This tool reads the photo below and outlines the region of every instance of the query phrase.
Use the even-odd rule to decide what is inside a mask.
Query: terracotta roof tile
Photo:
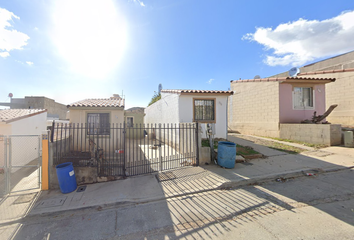
[[[67,107],[124,107],[124,99],[123,99],[120,97],[109,97],[111,98],[99,99],[87,99],[83,100],[67,105]]]
[[[297,74],[300,76],[307,75],[326,74],[334,73],[347,72],[353,72],[354,70],[354,68],[347,68],[349,69],[344,69],[328,70],[323,71],[307,72]]]
[[[231,80],[231,83],[236,83],[253,82],[276,82],[288,80],[305,80],[314,81],[318,80],[335,81],[335,78],[324,78],[302,77],[280,77],[278,78],[272,78],[254,79],[236,80]]]
[[[7,123],[18,120],[28,117],[38,114],[43,113],[47,111],[46,109],[2,109],[4,110],[0,110],[0,122],[5,122]]]
[[[233,94],[233,91],[210,90],[181,90],[175,89],[177,90],[173,90],[163,89],[165,90],[161,90],[161,92],[166,93],[192,93],[213,94]]]

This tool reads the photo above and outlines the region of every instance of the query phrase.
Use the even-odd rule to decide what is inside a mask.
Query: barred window
[[[87,116],[88,131],[88,135],[95,135],[93,134],[102,135],[109,135],[110,133],[109,113],[88,113]]]
[[[194,99],[194,121],[205,122],[215,122],[215,100],[213,99]]]

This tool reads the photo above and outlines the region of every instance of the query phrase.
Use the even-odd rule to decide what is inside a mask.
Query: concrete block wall
[[[241,82],[243,83],[231,82],[231,90],[234,91],[234,95],[230,99],[231,103],[229,105],[229,130],[237,131],[244,134],[251,134],[260,136],[279,137],[279,82]]]
[[[285,139],[304,142],[316,144],[322,144],[332,146],[341,144],[341,125],[337,124],[280,124],[280,131],[279,138]]]
[[[326,84],[326,106],[327,110],[332,104],[338,104],[338,107],[327,117],[327,121],[333,124],[340,124],[344,126],[354,126],[354,99],[353,95],[354,91],[354,72],[340,72],[338,73],[333,73],[308,75],[304,75],[304,77],[329,78],[336,78],[336,81],[331,83]]]

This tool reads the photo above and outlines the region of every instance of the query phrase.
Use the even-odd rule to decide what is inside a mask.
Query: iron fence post
[[[199,133],[199,125],[197,121],[195,126],[196,128],[196,165],[199,166],[199,137],[198,139]]]
[[[163,165],[162,167],[163,162],[162,159],[161,144],[160,145],[161,141],[161,123],[159,123],[159,137],[158,141],[160,142],[158,148],[159,146],[159,157],[160,173],[163,169]]]

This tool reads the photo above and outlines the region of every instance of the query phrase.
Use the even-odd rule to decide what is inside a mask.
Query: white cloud
[[[34,63],[30,61],[26,61],[26,63],[30,66],[32,66]]]
[[[1,8],[0,9],[0,56],[4,58],[11,56],[9,52],[16,49],[20,50],[24,46],[27,44],[27,40],[29,39],[29,36],[12,28],[13,28],[11,21],[14,19],[20,19],[19,17],[15,15],[11,12],[5,9]]]
[[[312,20],[300,19],[296,21],[278,25],[275,29],[262,27],[256,28],[255,33],[248,33],[241,39],[246,40],[255,41],[264,46],[266,50],[273,50],[273,53],[266,56],[265,63],[270,66],[285,65],[299,66],[319,58],[335,55],[354,50],[354,46],[353,42],[354,36],[354,11],[347,11],[333,18],[320,21],[316,20]]]
[[[142,1],[138,0],[132,0],[133,2],[138,4],[143,7],[145,7],[145,5]]]
[[[210,84],[215,80],[213,79],[211,79],[206,83]]]

